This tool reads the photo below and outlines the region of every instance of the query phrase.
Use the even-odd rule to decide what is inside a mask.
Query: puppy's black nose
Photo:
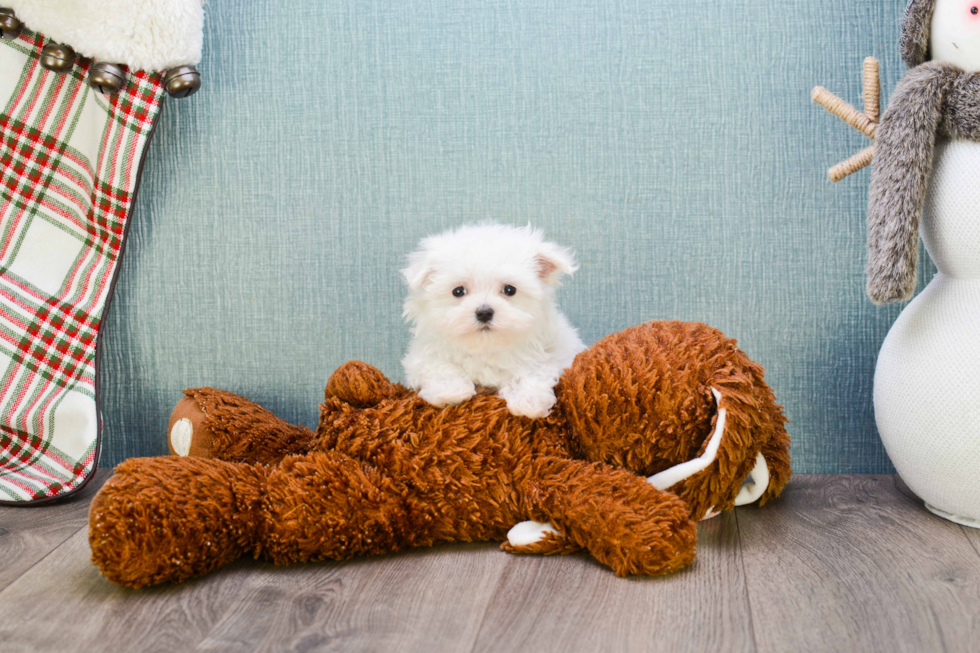
[[[478,308],[475,313],[477,318],[479,322],[483,323],[487,323],[491,321],[493,317],[495,311],[490,307],[485,305]]]

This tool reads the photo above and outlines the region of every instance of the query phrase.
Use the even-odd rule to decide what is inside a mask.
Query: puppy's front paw
[[[461,403],[473,397],[476,392],[474,384],[467,379],[459,378],[443,378],[424,384],[420,389],[418,394],[428,403],[439,407]]]
[[[548,416],[556,401],[553,389],[545,387],[540,388],[523,386],[504,387],[498,394],[504,399],[510,412],[515,415],[533,418],[542,418]]]

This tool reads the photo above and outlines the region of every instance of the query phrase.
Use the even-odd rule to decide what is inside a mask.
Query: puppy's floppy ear
[[[551,285],[557,285],[562,275],[574,273],[578,268],[572,251],[549,242],[544,242],[541,246],[539,253],[535,257],[535,261],[538,267],[538,276],[545,283]]]
[[[427,252],[423,250],[412,253],[409,257],[409,266],[400,271],[409,286],[410,290],[415,291],[422,289],[430,277],[434,270]]]

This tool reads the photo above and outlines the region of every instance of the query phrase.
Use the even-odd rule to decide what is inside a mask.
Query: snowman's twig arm
[[[878,60],[873,57],[867,57],[864,62],[864,78],[863,82],[864,96],[864,113],[871,122],[877,124],[880,120],[880,68]]]
[[[876,126],[866,115],[839,97],[821,86],[816,86],[812,92],[812,100],[825,109],[868,137],[874,139]]]
[[[873,145],[859,152],[846,160],[834,166],[830,169],[828,174],[830,179],[835,183],[864,168],[871,164],[875,153],[876,147]]]
[[[812,92],[812,100],[872,140],[876,138],[877,126],[880,114],[880,86],[879,63],[874,57],[867,57],[864,62],[863,74],[864,112],[860,111],[822,86],[815,87]],[[875,148],[873,146],[862,151],[830,169],[828,175],[832,181],[837,182],[869,165],[874,157]]]

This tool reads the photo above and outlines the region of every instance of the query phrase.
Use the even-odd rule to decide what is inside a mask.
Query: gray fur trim
[[[980,73],[967,73],[957,70],[957,74],[954,79],[943,109],[943,115],[939,133],[943,136],[955,139],[962,139],[974,141],[980,141]]]
[[[937,134],[944,129],[944,106],[955,83],[962,77],[973,77],[950,65],[940,62],[929,62],[908,72],[896,88],[877,129],[875,154],[869,192],[867,293],[875,304],[909,300],[914,293],[917,279],[916,271],[919,246],[919,225]],[[957,130],[968,122],[961,117],[954,122]]]
[[[920,65],[929,59],[929,42],[931,22],[937,0],[909,0],[903,19],[900,44],[900,50],[902,58],[909,67],[913,68]]]

